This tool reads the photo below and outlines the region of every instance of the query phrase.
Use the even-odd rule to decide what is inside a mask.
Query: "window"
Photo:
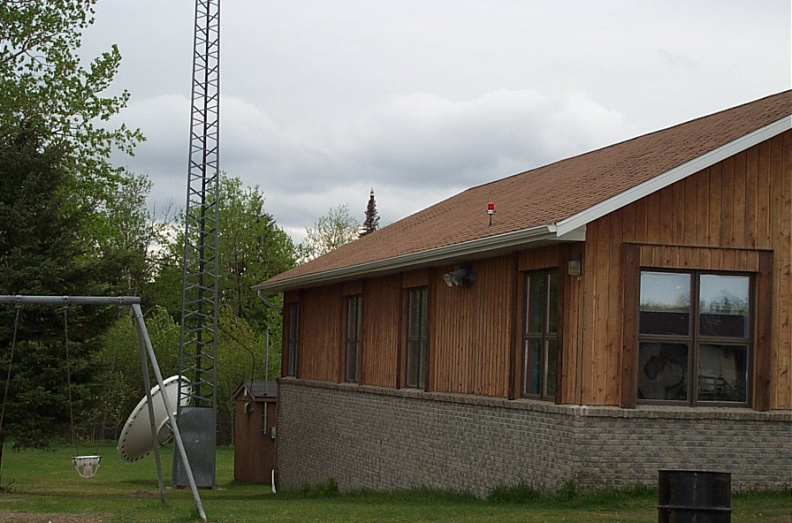
[[[362,296],[357,295],[347,297],[345,357],[345,381],[350,382],[358,382],[359,378],[359,355],[361,339],[361,321],[362,307],[361,309]]]
[[[416,287],[408,290],[407,305],[407,332],[405,386],[413,388],[425,388],[426,383],[427,335],[427,301],[428,292],[427,287]]]
[[[522,395],[550,400],[555,400],[558,353],[557,337],[558,317],[558,274],[556,270],[526,273],[525,281],[525,309],[523,337]]]
[[[749,362],[752,351],[751,326],[752,318],[750,301],[752,282],[749,275],[708,273],[695,271],[685,272],[646,271],[641,271],[638,352],[638,400],[644,402],[658,401],[687,403],[691,405],[716,403],[747,404],[749,387]]]
[[[299,322],[299,303],[293,303],[289,305],[288,312],[287,353],[287,363],[286,376],[297,377],[297,354],[298,344]]]

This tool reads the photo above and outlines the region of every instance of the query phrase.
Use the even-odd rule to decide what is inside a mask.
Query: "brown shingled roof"
[[[466,249],[472,254],[513,236],[525,242],[535,239],[548,239],[555,234],[555,225],[638,187],[745,137],[792,115],[792,89],[672,127],[469,189],[311,261],[272,278],[253,289],[278,291],[305,285],[358,276],[364,273],[388,270],[427,260],[430,253],[437,252],[436,260],[462,255]],[[488,202],[495,202],[497,211],[491,227],[485,211]],[[625,205],[631,201],[617,202],[615,206]]]

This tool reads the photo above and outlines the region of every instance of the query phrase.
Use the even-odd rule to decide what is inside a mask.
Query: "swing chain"
[[[67,375],[67,387],[69,411],[70,426],[72,441],[75,450],[75,454],[79,454],[74,420],[73,405],[71,378],[70,358],[69,349],[68,320],[68,299],[64,297],[63,313],[65,354]]]

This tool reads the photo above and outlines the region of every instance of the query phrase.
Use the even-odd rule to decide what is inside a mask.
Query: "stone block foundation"
[[[532,400],[517,400],[285,379],[279,380],[276,481],[281,489],[297,489],[334,479],[342,491],[365,489],[390,490],[421,487],[465,491],[484,498],[494,487],[524,484],[540,490],[553,491],[572,480],[580,490],[657,486],[658,469],[705,470],[731,473],[733,491],[792,489],[792,411],[759,412],[743,408],[640,407],[635,409],[558,405]]]

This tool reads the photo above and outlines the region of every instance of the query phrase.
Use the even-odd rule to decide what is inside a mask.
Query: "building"
[[[573,480],[580,489],[656,484],[659,469],[694,469],[730,472],[734,490],[790,488],[792,478],[792,91],[788,91],[468,190],[254,287],[261,293],[284,292],[283,370],[279,383],[277,472],[282,489],[335,479],[341,489],[450,488],[486,495],[493,487],[523,484],[551,491]]]
[[[277,418],[277,382],[272,382],[248,380],[242,383],[234,393],[235,404],[234,415],[234,479],[252,483],[271,484],[272,472],[275,467],[275,445]]]

